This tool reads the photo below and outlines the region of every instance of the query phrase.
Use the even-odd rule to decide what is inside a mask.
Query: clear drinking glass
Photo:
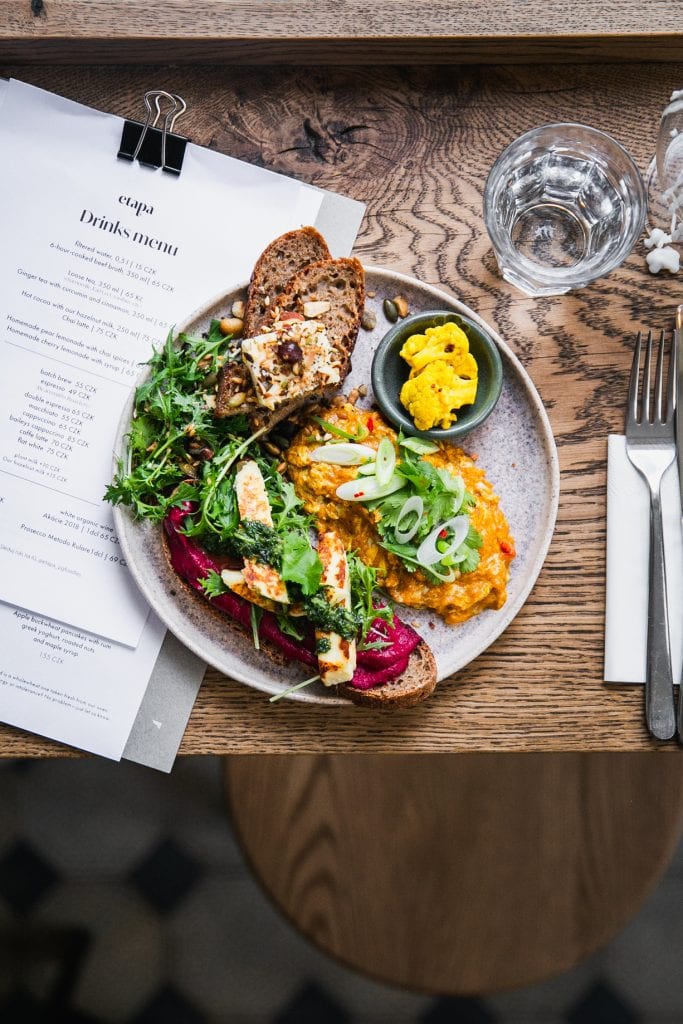
[[[627,151],[606,133],[581,124],[563,123],[540,126],[515,139],[498,157],[489,173],[484,192],[484,218],[502,276],[531,296],[562,294],[580,287],[616,268],[627,256],[643,229],[646,211],[646,193],[639,171]]]

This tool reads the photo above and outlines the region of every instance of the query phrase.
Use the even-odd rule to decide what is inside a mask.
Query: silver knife
[[[673,364],[676,369],[675,410],[676,444],[680,494],[681,500],[681,514],[683,527],[683,303],[677,309],[675,318]],[[678,719],[678,729],[679,739],[683,740],[683,678],[679,682]]]

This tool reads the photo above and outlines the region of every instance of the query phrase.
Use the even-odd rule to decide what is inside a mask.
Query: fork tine
[[[664,366],[665,334],[665,330],[661,330],[660,335],[657,358],[655,381],[655,397],[653,417],[653,422],[662,424],[663,420],[663,388]],[[667,408],[667,416],[669,416],[669,411]]]
[[[638,386],[640,369],[641,349],[641,345],[642,341],[641,332],[638,332],[635,345],[629,383],[629,389],[627,407],[627,422],[634,423],[637,421],[638,409]]]
[[[651,370],[652,356],[652,331],[648,331],[642,390],[641,411],[642,409],[641,422],[651,422],[650,413]]]
[[[671,419],[675,413],[676,405],[676,396],[678,373],[678,347],[675,342],[675,336],[672,340],[669,370],[669,376],[667,396],[667,419]]]

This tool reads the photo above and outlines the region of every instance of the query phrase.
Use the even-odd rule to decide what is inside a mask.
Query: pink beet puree
[[[220,568],[212,556],[197,545],[192,538],[185,536],[180,530],[185,518],[195,510],[191,503],[186,503],[181,507],[173,508],[164,521],[171,563],[178,575],[216,607],[225,612],[247,629],[251,628],[250,603],[231,592],[207,599],[201,586],[201,580],[209,575],[210,571],[220,572]],[[375,639],[389,639],[391,646],[380,650],[358,651],[357,656],[358,667],[350,684],[360,689],[369,689],[395,678],[405,672],[410,654],[421,640],[414,629],[394,616],[393,626],[389,626],[381,620],[376,620],[367,638],[369,642]],[[315,641],[312,629],[301,643],[282,632],[273,613],[264,611],[258,627],[259,636],[275,644],[286,656],[311,666],[317,666],[317,659],[314,651]],[[373,637],[376,627],[380,633]]]

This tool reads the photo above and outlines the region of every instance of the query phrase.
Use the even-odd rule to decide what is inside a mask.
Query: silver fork
[[[648,484],[650,492],[650,536],[647,659],[645,694],[646,721],[651,734],[660,739],[669,739],[674,735],[676,726],[667,603],[660,486],[662,478],[675,456],[674,418],[677,370],[676,345],[672,349],[669,368],[666,411],[663,410],[665,332],[661,332],[656,368],[653,407],[651,402],[652,332],[649,331],[647,341],[640,404],[639,385],[642,341],[640,332],[637,337],[630,378],[626,425],[626,452],[631,462]]]

